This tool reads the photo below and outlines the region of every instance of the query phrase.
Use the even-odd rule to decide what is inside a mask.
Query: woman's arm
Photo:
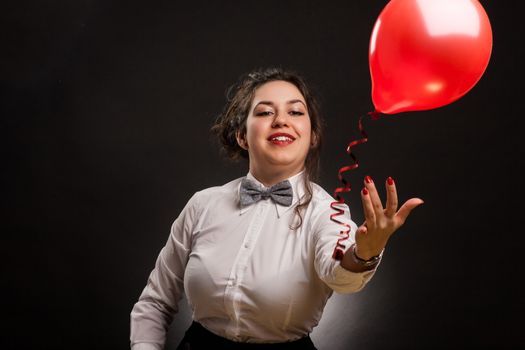
[[[131,325],[130,336],[132,350],[143,349],[163,349],[167,330],[175,314],[178,310],[178,303],[183,294],[183,287],[184,273],[191,247],[191,236],[194,224],[197,219],[196,210],[196,198],[195,194],[190,200],[173,224],[166,244],[159,254],[155,266],[148,279],[147,284],[134,307],[131,313]]]

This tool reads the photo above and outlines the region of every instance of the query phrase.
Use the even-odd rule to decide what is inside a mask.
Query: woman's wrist
[[[369,271],[375,269],[381,260],[382,252],[376,257],[370,260],[365,260],[358,256],[355,250],[356,246],[354,242],[349,248],[346,252],[341,262],[341,266],[347,270],[358,273],[363,272]]]
[[[361,255],[361,252],[358,252],[358,248],[356,244],[354,242],[350,248],[351,253],[356,263],[364,267],[375,267],[379,262],[381,258],[384,251],[384,248],[379,254],[367,253]]]
[[[379,256],[383,253],[384,249],[383,247],[383,249],[379,251],[375,250],[365,249],[364,250],[362,246],[358,246],[357,243],[353,243],[351,248],[353,249],[356,256],[359,260],[363,260],[366,261],[374,258],[375,257]]]

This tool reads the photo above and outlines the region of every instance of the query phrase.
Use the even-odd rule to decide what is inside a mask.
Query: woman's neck
[[[304,170],[304,166],[296,169],[290,169],[288,168],[280,170],[281,169],[273,169],[270,171],[266,171],[250,166],[250,173],[260,182],[265,186],[268,187],[272,186],[293,176],[299,173]]]

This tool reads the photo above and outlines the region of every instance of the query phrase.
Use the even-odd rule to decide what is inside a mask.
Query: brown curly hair
[[[298,225],[291,228],[296,229],[302,225],[302,211],[307,207],[311,200],[313,191],[310,181],[316,181],[318,178],[323,129],[324,122],[321,116],[318,100],[304,78],[294,71],[272,67],[252,71],[241,76],[238,82],[229,88],[226,95],[227,102],[222,112],[217,118],[211,128],[211,132],[217,136],[224,152],[231,160],[248,159],[248,152],[239,146],[236,138],[237,132],[241,135],[246,135],[246,122],[256,89],[267,82],[276,81],[286,81],[296,86],[305,99],[311,124],[312,137],[315,141],[309,151],[305,161],[305,171],[304,182],[307,194],[304,200],[294,209],[299,218]]]

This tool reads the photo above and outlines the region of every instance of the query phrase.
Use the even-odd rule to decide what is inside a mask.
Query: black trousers
[[[210,350],[208,349],[217,350],[317,350],[309,336],[294,341],[282,343],[260,344],[235,342],[214,334],[206,329],[201,325],[194,321],[186,332],[184,337],[176,350]]]

